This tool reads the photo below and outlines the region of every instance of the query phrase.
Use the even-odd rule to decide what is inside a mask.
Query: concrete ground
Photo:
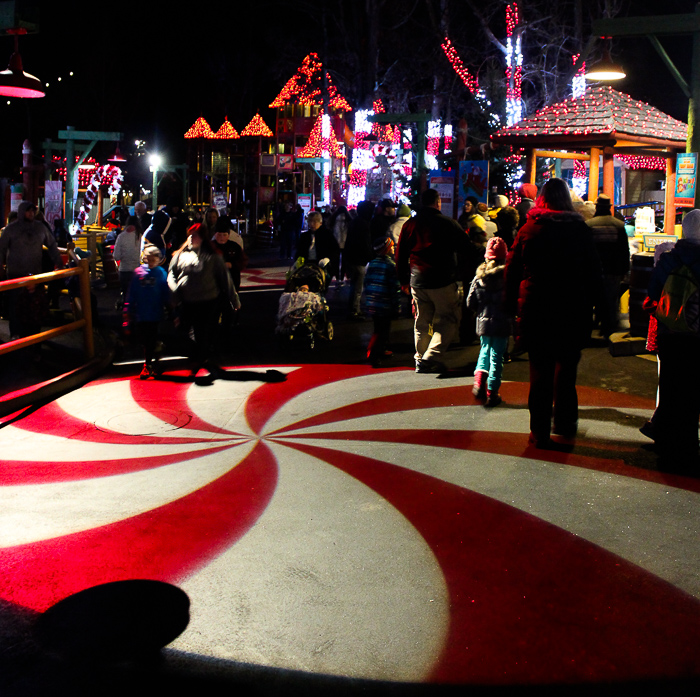
[[[585,350],[579,373],[580,425],[577,440],[543,451],[528,445],[527,362],[523,356],[505,365],[502,406],[486,410],[470,393],[477,345],[455,346],[447,358],[451,371],[443,376],[414,374],[410,318],[394,323],[392,361],[376,371],[362,359],[372,324],[346,320],[347,286],[328,292],[336,338],[308,352],[279,345],[272,331],[283,272],[273,254],[257,254],[245,281],[240,325],[220,348],[225,371],[217,380],[191,379],[183,360],[171,355],[160,380],[141,381],[138,347],[119,343],[114,364],[90,382],[51,401],[8,414],[0,422],[0,695],[133,693],[180,690],[201,694],[415,694],[586,694],[655,687],[696,694],[700,672],[700,478],[660,465],[638,430],[654,408],[656,362],[637,356],[613,357],[602,343]],[[114,292],[99,288],[100,313],[106,330],[118,328]],[[16,357],[8,384],[21,391],[23,361]],[[39,365],[51,363],[56,348],[44,347]]]

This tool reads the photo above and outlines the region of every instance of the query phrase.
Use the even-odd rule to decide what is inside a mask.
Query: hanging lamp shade
[[[626,73],[620,65],[613,62],[611,58],[609,48],[606,46],[603,51],[603,56],[601,60],[593,65],[585,74],[585,79],[593,81],[605,81],[622,79],[626,77]]]
[[[37,98],[44,97],[45,94],[42,83],[34,76],[24,72],[22,61],[18,48],[18,40],[17,33],[14,33],[14,40],[15,44],[14,51],[10,58],[8,69],[4,71],[0,71],[0,95],[12,97],[29,98]],[[15,30],[8,30],[9,34]]]
[[[116,163],[123,162],[121,163],[126,162],[126,160],[121,154],[120,149],[118,143],[114,154],[112,157],[108,158],[108,162]]]

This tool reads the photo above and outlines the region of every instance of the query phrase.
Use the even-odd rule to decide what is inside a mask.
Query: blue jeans
[[[504,361],[504,356],[508,343],[508,337],[498,336],[481,336],[480,338],[481,347],[476,367],[476,371],[482,371],[488,373],[487,388],[488,392],[495,392],[500,388]]]

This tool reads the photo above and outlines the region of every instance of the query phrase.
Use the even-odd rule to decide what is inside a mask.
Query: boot
[[[487,390],[487,399],[484,406],[487,407],[494,407],[499,405],[502,401],[497,389],[495,390]]]
[[[478,399],[482,399],[482,400],[486,398],[486,379],[488,375],[486,371],[477,370],[474,375],[474,381],[473,385],[472,394]]]

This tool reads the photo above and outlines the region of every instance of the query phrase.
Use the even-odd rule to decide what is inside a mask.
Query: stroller
[[[310,262],[296,266],[290,271],[284,292],[280,298],[278,310],[276,332],[282,343],[295,343],[314,348],[316,339],[333,340],[333,325],[328,319],[328,305],[324,295],[327,284],[327,277],[323,268],[317,264]]]

